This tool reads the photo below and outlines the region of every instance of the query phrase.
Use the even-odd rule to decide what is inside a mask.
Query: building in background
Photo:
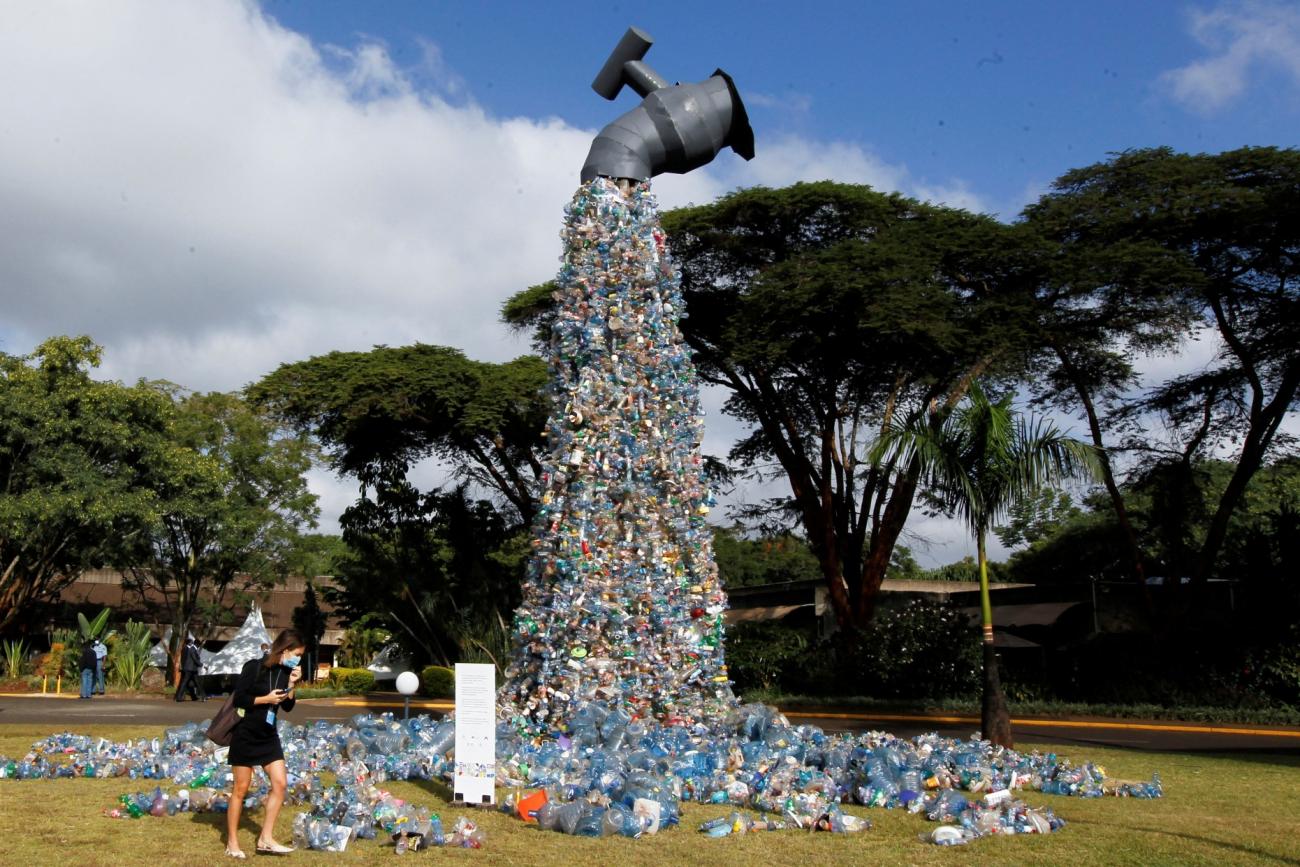
[[[293,611],[304,603],[307,584],[306,577],[292,576],[272,588],[228,589],[219,600],[209,591],[203,599],[206,609],[218,613],[208,622],[201,622],[199,616],[189,630],[206,650],[218,651],[237,634],[253,605],[260,607],[266,631],[273,637],[282,629],[292,627]],[[133,587],[121,571],[112,569],[87,570],[60,594],[57,607],[68,613],[68,623],[51,622],[50,627],[75,625],[75,610],[96,611],[104,607],[112,608],[114,622],[132,619],[150,624],[156,637],[161,637],[171,624],[167,622],[162,594],[152,587],[141,591]],[[317,602],[326,619],[326,627],[321,639],[316,673],[321,677],[333,666],[335,653],[340,645],[344,631],[334,610],[320,591],[334,585],[330,576],[318,576],[311,579],[317,593]]]

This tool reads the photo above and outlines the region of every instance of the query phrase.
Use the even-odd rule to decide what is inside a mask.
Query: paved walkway
[[[1015,718],[1012,731],[1017,741],[1109,746],[1162,751],[1247,751],[1300,753],[1300,727],[1273,726],[1217,725],[1135,720]],[[74,696],[0,696],[0,724],[46,725],[54,730],[90,730],[95,724],[171,726],[210,718],[220,706],[221,697],[204,702],[176,702],[170,699],[97,697],[81,701]],[[787,713],[794,724],[815,724],[829,731],[887,730],[904,737],[931,731],[964,738],[978,729],[978,717],[940,714],[900,714],[827,708],[814,710],[792,710]],[[300,700],[288,719],[304,722],[317,719],[342,720],[366,711],[403,713],[403,701],[399,695],[376,694],[348,698]],[[452,710],[452,702],[417,699],[410,702],[411,712],[439,714]]]

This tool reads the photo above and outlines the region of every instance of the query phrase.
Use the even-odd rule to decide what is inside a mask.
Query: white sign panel
[[[490,664],[457,663],[455,667],[456,688],[455,695],[455,768],[453,786],[454,800],[465,803],[490,805],[495,803],[495,740],[496,710],[495,667]]]

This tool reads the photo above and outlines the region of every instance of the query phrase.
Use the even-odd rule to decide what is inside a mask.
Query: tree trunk
[[[173,574],[177,587],[176,605],[173,614],[173,636],[168,650],[170,663],[168,668],[171,679],[170,684],[180,685],[180,675],[181,655],[186,642],[193,613],[196,588],[191,582],[191,575],[189,571]],[[194,560],[191,555],[191,565]]]
[[[1262,466],[1269,447],[1272,443],[1294,395],[1300,374],[1286,377],[1273,401],[1259,413],[1253,412],[1237,464],[1213,515],[1197,560],[1193,580],[1198,585],[1204,584],[1212,572],[1226,537],[1232,515],[1244,497],[1248,484]]]
[[[994,635],[984,532],[980,531],[977,535],[978,562],[979,566],[983,648],[983,683],[981,717],[982,737],[994,744],[1010,748],[1014,745],[1011,734],[1010,719],[998,672],[998,662],[994,644]]]
[[[879,528],[872,538],[866,561],[860,575],[855,577],[859,584],[853,614],[852,624],[859,629],[865,627],[872,618],[880,587],[888,570],[894,548],[903,530],[915,496],[919,474],[919,464],[914,460],[906,472],[896,482],[887,505]]]
[[[177,616],[172,625],[173,633],[169,647],[167,648],[169,663],[167,672],[169,676],[169,683],[173,685],[180,685],[180,672],[181,654],[184,647],[188,630],[188,621],[182,618],[178,612]]]
[[[1118,522],[1124,534],[1134,578],[1141,591],[1148,615],[1154,617],[1155,606],[1146,579],[1144,558],[1122,494],[1114,477],[1109,455],[1105,445],[1099,416],[1091,395],[1078,369],[1065,352],[1057,347],[1056,354],[1067,374],[1084,409],[1092,441],[1099,454],[1102,480]]]
[[[983,682],[981,716],[982,736],[994,744],[1010,748],[1014,746],[1011,730],[1009,713],[1002,690],[998,669],[998,660],[992,641],[988,641],[983,644]]]

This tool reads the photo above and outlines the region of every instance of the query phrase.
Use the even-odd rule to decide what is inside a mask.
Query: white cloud
[[[1292,3],[1245,0],[1223,3],[1213,9],[1194,11],[1189,15],[1191,36],[1208,52],[1208,56],[1162,74],[1159,82],[1175,100],[1193,111],[1209,114],[1242,97],[1260,71],[1279,73],[1294,86],[1300,86],[1300,7]]]
[[[51,333],[87,333],[106,346],[104,374],[118,379],[165,378],[195,389],[236,389],[286,362],[325,352],[421,342],[458,346],[472,357],[501,361],[528,349],[496,322],[499,305],[515,291],[555,273],[561,216],[594,133],[556,119],[496,118],[472,101],[473,88],[443,63],[433,32],[413,70],[401,69],[378,40],[343,48],[319,45],[277,24],[250,0],[160,3],[124,0],[108,4],[45,0],[7,7],[0,39],[0,330],[3,351],[25,352]],[[760,142],[760,158],[745,164],[728,152],[706,170],[655,180],[663,207],[710,200],[735,186],[833,178],[979,208],[978,198],[956,180],[929,187],[854,142],[821,143],[790,137]],[[323,525],[353,496],[353,485],[316,472],[311,483],[323,496]],[[730,442],[722,415],[711,415],[710,447],[723,453]]]
[[[990,211],[988,204],[961,179],[944,184],[933,185],[922,183],[913,185],[913,195],[925,201],[978,213],[986,213]]]
[[[791,90],[778,94],[773,94],[747,89],[743,95],[744,101],[747,106],[756,106],[768,109],[793,118],[802,118],[809,114],[813,105],[813,98],[809,94]]]
[[[747,163],[725,154],[701,176],[713,183],[703,187],[707,201],[732,189],[757,185],[780,187],[802,181],[812,182],[827,180],[868,185],[880,191],[896,191],[923,200],[979,212],[988,212],[987,204],[961,179],[934,182],[913,176],[905,165],[889,163],[858,143],[840,141],[820,142],[787,135],[762,140],[757,158]],[[655,180],[657,187],[662,187],[670,175]]]

